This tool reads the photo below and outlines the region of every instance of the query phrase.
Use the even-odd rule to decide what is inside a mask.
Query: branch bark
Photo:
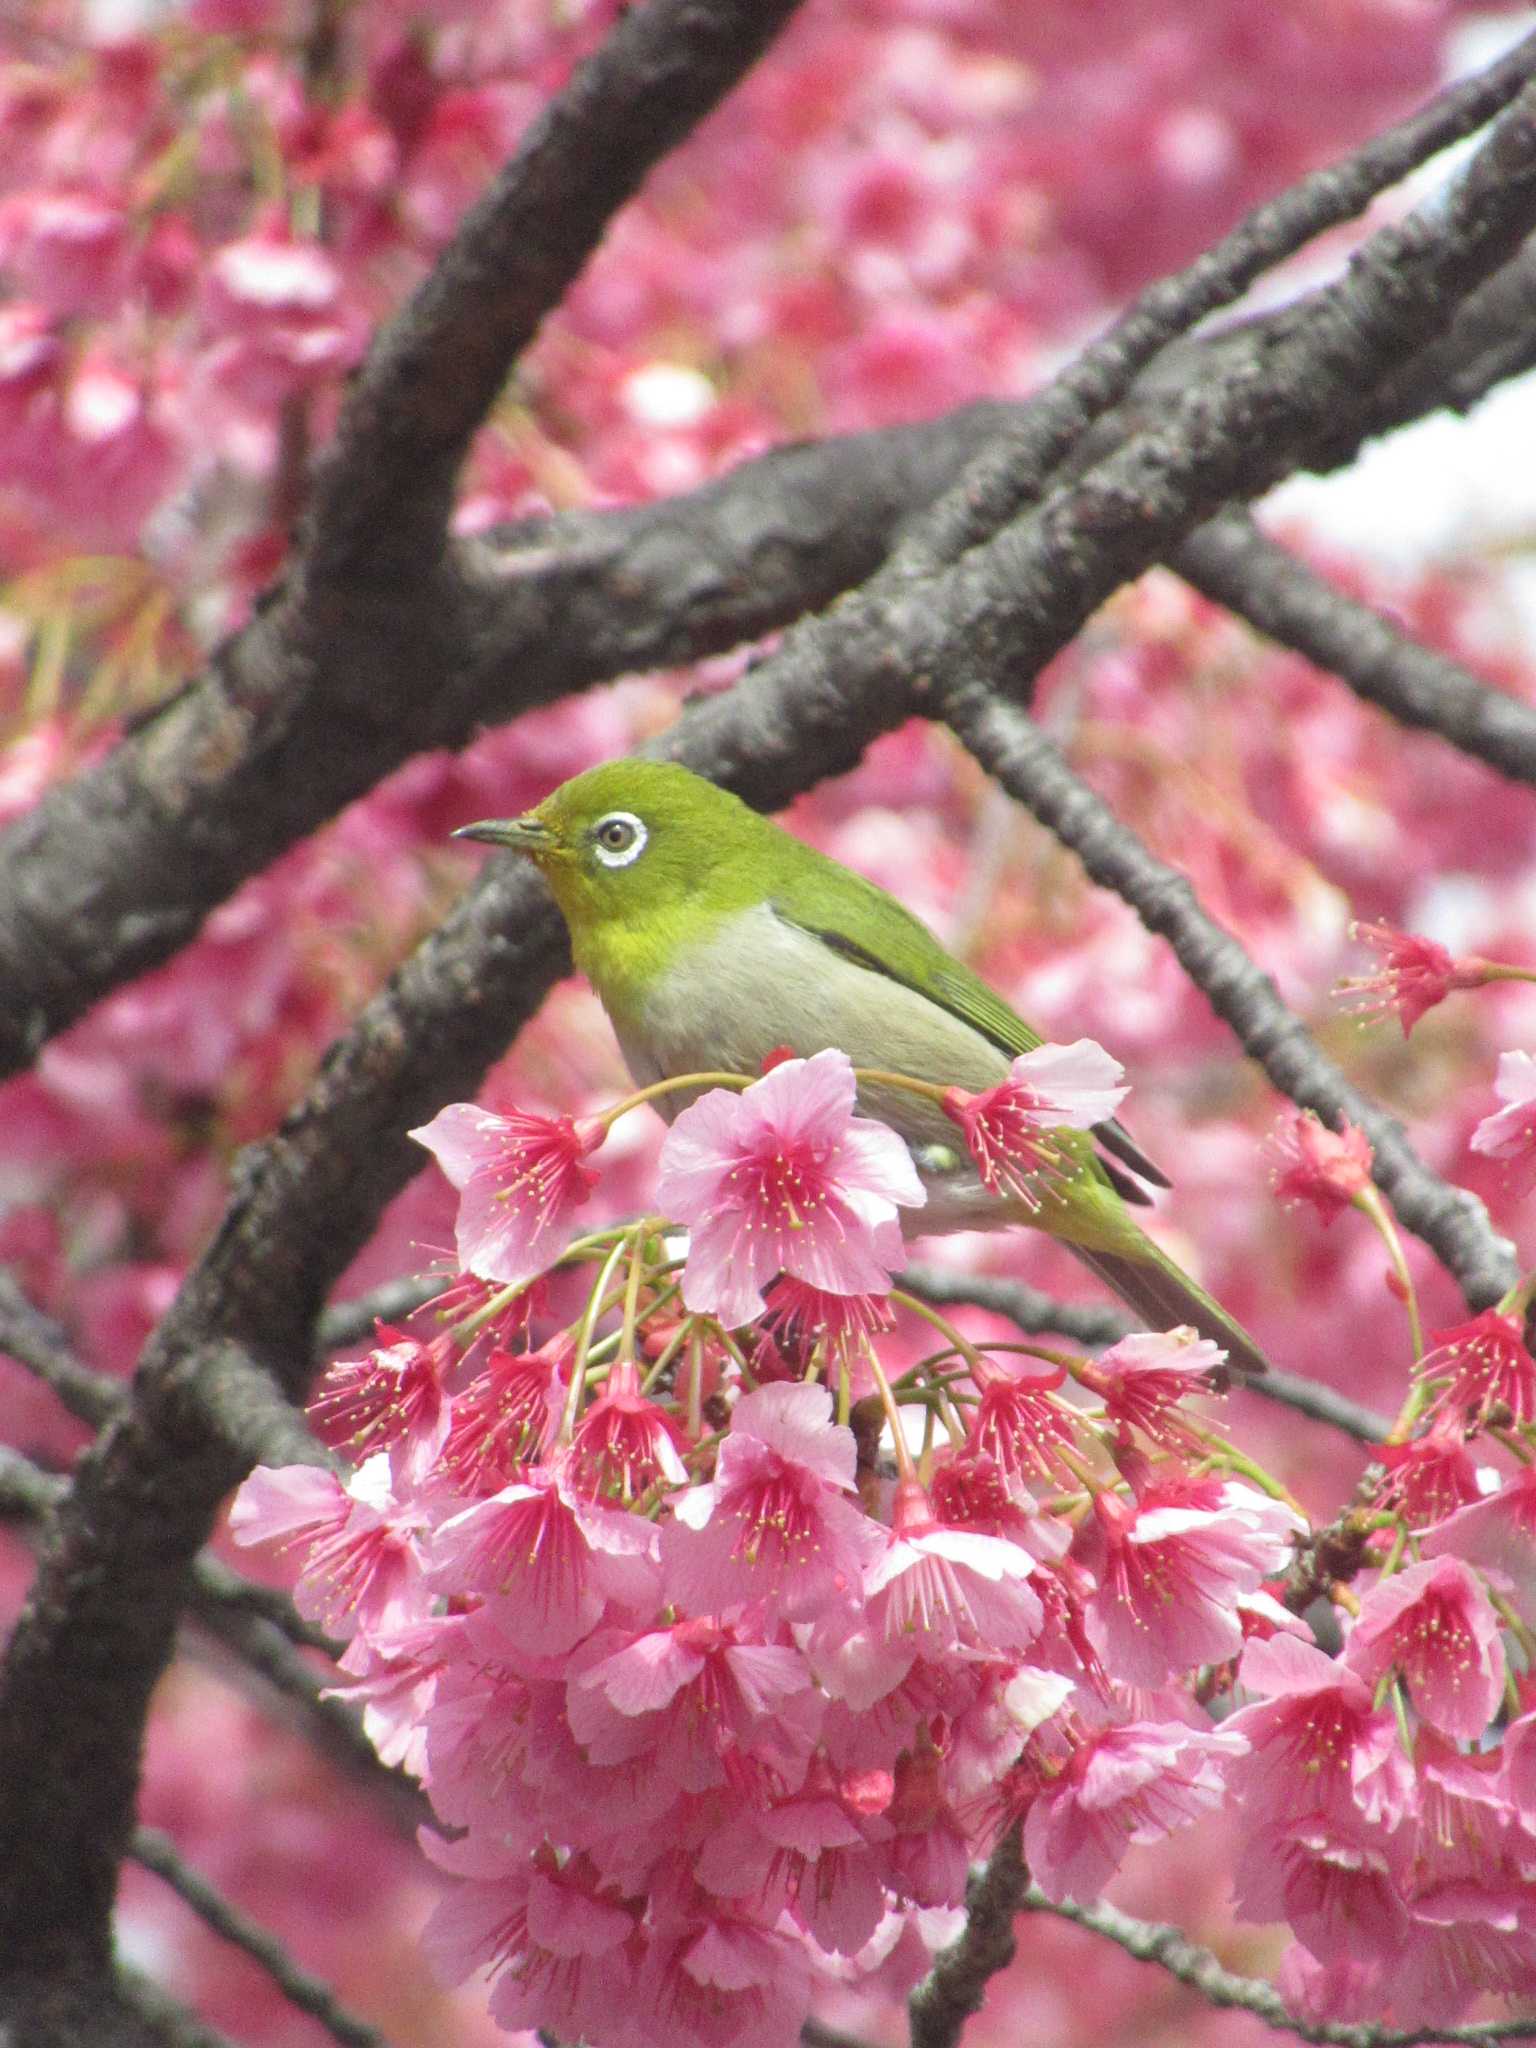
[[[903,576],[937,569],[1042,490],[1052,469],[1168,342],[1235,297],[1268,265],[1354,212],[1426,157],[1494,117],[1536,67],[1536,39],[1528,39],[1486,71],[1262,208],[1181,276],[1158,283],[1094,348],[1026,408],[978,407],[925,426],[844,443],[848,471],[816,449],[786,448],[683,500],[444,547],[441,525],[411,552],[463,436],[466,404],[434,397],[426,365],[452,390],[463,358],[468,388],[492,389],[602,225],[563,201],[561,177],[579,185],[594,153],[564,116],[543,123],[442,259],[500,338],[499,370],[450,293],[431,280],[370,357],[321,475],[307,556],[247,629],[220,648],[207,675],[150,718],[106,760],[52,793],[0,841],[0,1075],[27,1064],[40,1045],[125,979],[169,957],[230,890],[417,750],[464,742],[482,718],[503,717],[627,669],[697,658],[780,626],[872,573],[901,521],[938,494],[989,441],[997,446],[985,469],[903,550]],[[580,100],[592,118],[643,93],[646,70],[615,80],[611,66]],[[729,16],[730,9],[654,0],[628,17],[654,38],[664,17]],[[395,498],[370,478],[368,423],[389,430]],[[495,271],[537,231],[541,261],[520,293]],[[527,209],[548,202],[567,227],[559,250]],[[639,171],[634,158],[607,164],[610,201]],[[721,27],[713,45],[716,62],[747,60]],[[762,28],[784,8],[737,9]]]

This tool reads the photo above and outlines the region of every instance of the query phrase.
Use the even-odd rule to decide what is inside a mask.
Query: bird
[[[1042,1045],[1041,1036],[890,893],[796,837],[731,793],[677,763],[627,756],[574,775],[524,816],[465,824],[453,836],[516,850],[536,864],[568,926],[575,963],[602,1002],[636,1086],[701,1073],[758,1074],[775,1055],[806,1057],[838,1047],[858,1069],[979,1093],[1006,1079],[1013,1059]],[[910,1147],[927,1199],[903,1219],[909,1235],[1026,1225],[1058,1239],[1154,1331],[1188,1325],[1226,1350],[1229,1365],[1252,1375],[1268,1369],[1257,1342],[1138,1225],[1129,1209],[1171,1184],[1117,1120],[1048,1134],[1062,1164],[1029,1199],[988,1189],[939,1099],[862,1079],[857,1107],[895,1129]],[[655,1105],[670,1121],[692,1097],[683,1091]]]

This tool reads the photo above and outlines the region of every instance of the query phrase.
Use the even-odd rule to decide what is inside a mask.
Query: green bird
[[[526,816],[460,827],[455,836],[513,848],[536,862],[568,924],[575,961],[602,1001],[637,1085],[708,1070],[756,1074],[769,1053],[786,1046],[799,1057],[839,1047],[855,1066],[980,1093],[1006,1078],[1012,1059],[1041,1045],[1039,1035],[888,892],[807,845],[724,790],[678,765],[625,758],[571,778]],[[1063,1166],[1041,1181],[1035,1203],[988,1191],[939,1101],[866,1081],[858,1107],[897,1130],[911,1149],[927,1193],[927,1206],[908,1212],[911,1235],[1023,1224],[1058,1238],[1155,1330],[1187,1323],[1225,1348],[1235,1367],[1260,1374],[1267,1364],[1252,1338],[1137,1226],[1126,1205],[1149,1200],[1143,1184],[1170,1185],[1117,1121],[1049,1133]],[[663,1115],[674,1116],[689,1098],[683,1093],[656,1103]]]

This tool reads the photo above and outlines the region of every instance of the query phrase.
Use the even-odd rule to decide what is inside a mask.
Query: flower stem
[[[627,1231],[613,1246],[590,1293],[581,1317],[572,1361],[570,1385],[557,1441],[568,1443],[573,1436],[584,1389],[586,1365],[596,1322],[606,1306],[610,1284],[627,1247],[633,1241]]]
[[[1424,1355],[1423,1333],[1416,1294],[1395,1223],[1375,1184],[1367,1184],[1355,1198],[1355,1204],[1371,1221],[1381,1237],[1402,1290],[1409,1321],[1413,1354],[1416,1361]]]

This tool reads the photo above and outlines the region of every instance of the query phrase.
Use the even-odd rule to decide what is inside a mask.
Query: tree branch
[[[899,1284],[936,1305],[972,1305],[1008,1318],[1026,1335],[1055,1331],[1093,1347],[1111,1344],[1141,1325],[1118,1305],[1065,1302],[1017,1281],[986,1275],[967,1275],[925,1265],[907,1267]],[[1308,1377],[1273,1369],[1263,1377],[1243,1380],[1243,1390],[1329,1425],[1365,1444],[1380,1445],[1391,1428],[1391,1419]]]
[[[212,1930],[241,1950],[262,1968],[295,2008],[311,2017],[344,2048],[386,2048],[382,2034],[347,2011],[324,1981],[299,1967],[278,1937],[251,1920],[180,1856],[169,1836],[158,1830],[140,1827],[133,1834],[129,1852],[132,1859],[161,1878]]]
[[[1240,293],[1265,266],[1350,214],[1433,152],[1484,124],[1516,94],[1536,60],[1531,38],[1483,73],[1456,86],[1406,122],[1261,208],[1186,272],[1151,288],[1129,315],[1026,409],[974,407],[949,419],[841,444],[854,470],[812,448],[785,448],[674,504],[517,528],[398,564],[384,546],[365,586],[318,598],[300,575],[215,657],[212,669],[99,764],[51,793],[0,841],[0,1074],[26,1064],[40,1044],[124,979],[170,956],[232,888],[416,751],[464,742],[480,719],[503,717],[625,670],[691,659],[760,635],[852,586],[876,567],[898,522],[950,484],[959,468],[992,441],[998,455],[903,553],[902,576],[947,562],[1007,510],[1039,494],[1053,465],[1167,342]],[[361,426],[414,363],[457,349],[451,314],[426,288],[397,324],[402,337],[369,361],[321,496],[326,505],[347,496],[335,479],[358,481],[359,515],[381,501],[360,469]],[[485,290],[484,252],[496,238],[521,252],[532,185],[518,183],[522,152],[495,189],[506,212],[491,221],[477,213],[442,261],[450,270],[466,237],[477,292]],[[537,134],[546,193],[552,154],[564,143],[572,175],[585,175],[595,148],[554,119]],[[503,338],[537,324],[538,309],[505,304]],[[452,436],[448,418],[429,413],[404,435]],[[343,504],[339,558],[355,555],[354,519]],[[1355,390],[1350,417],[1368,402]]]
[[[1172,553],[1171,564],[1189,583],[1273,640],[1294,649],[1403,724],[1430,731],[1510,778],[1536,787],[1536,709],[1483,682],[1453,660],[1422,647],[1367,606],[1332,588],[1323,578],[1258,529],[1246,514],[1230,511],[1198,528]]]
[[[936,1957],[931,1972],[910,1997],[911,2048],[955,2048],[966,2020],[981,2007],[989,1981],[1012,1963],[1016,1948],[1012,1924],[1029,1883],[1020,1852],[1019,1830],[1015,1826],[1001,1840],[984,1867],[972,1873],[966,1890],[966,1924],[958,1939]]]
[[[1291,2014],[1268,1981],[1241,1976],[1227,1970],[1215,1955],[1168,1925],[1140,1921],[1103,1902],[1083,1906],[1072,1900],[1051,1901],[1033,1885],[1026,1887],[1018,1904],[1023,1911],[1052,1913],[1109,1940],[1138,1960],[1153,1963],[1196,1991],[1213,2006],[1249,2011],[1269,2025],[1311,2043],[1336,2044],[1336,2048],[1418,2048],[1418,2044],[1465,2044],[1465,2048],[1486,2048],[1486,2044],[1536,2039],[1536,2018],[1458,2026],[1399,2029],[1368,2023],[1307,2024]]]
[[[1284,1004],[1272,980],[1257,967],[1236,939],[1207,916],[1185,877],[1158,859],[1068,767],[1054,747],[1023,714],[975,686],[951,691],[945,700],[949,720],[958,737],[997,780],[1078,856],[1091,878],[1123,897],[1148,929],[1167,939],[1183,968],[1278,1089],[1335,1127],[1345,1118],[1365,1129],[1374,1149],[1373,1177],[1392,1201],[1399,1218],[1428,1243],[1457,1280],[1474,1309],[1496,1302],[1518,1277],[1511,1247],[1494,1235],[1477,1198],[1438,1179],[1409,1146],[1400,1124],[1353,1088]]]
[[[0,842],[0,1073],[25,1064],[42,1042],[122,979],[169,956],[234,886],[417,749],[462,731],[462,711],[421,679],[461,670],[474,644],[472,589],[449,563],[446,538],[453,477],[470,436],[515,360],[651,167],[729,90],[792,11],[796,0],[650,0],[630,10],[534,124],[515,157],[467,216],[423,285],[378,338],[345,403],[334,444],[317,470],[308,529],[288,583],[216,657],[206,683],[180,694],[108,758],[35,807]],[[402,734],[398,708],[418,704]]]

